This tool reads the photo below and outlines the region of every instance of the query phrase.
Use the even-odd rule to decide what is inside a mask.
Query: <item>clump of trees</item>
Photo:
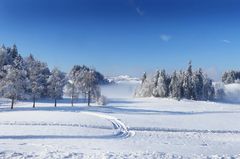
[[[222,82],[226,84],[236,83],[240,83],[240,71],[235,71],[231,70],[233,71],[228,71],[223,74],[222,78]]]
[[[165,70],[157,71],[153,77],[147,77],[146,73],[143,74],[141,85],[136,89],[135,96],[138,97],[168,97],[175,98],[179,100],[183,98],[195,100],[213,100],[215,95],[214,87],[211,79],[210,79],[205,75],[203,73],[201,69],[199,69],[195,71],[192,70],[192,65],[189,61],[189,65],[186,71],[178,71],[180,72],[174,71],[171,76],[167,74]]]
[[[74,101],[74,99],[79,97],[80,94],[82,94],[87,100],[88,105],[90,105],[91,99],[99,100],[97,99],[100,98],[101,94],[99,84],[99,75],[98,73],[95,73],[96,71],[85,66],[75,65],[71,70],[68,76],[69,78],[66,89],[67,93],[71,98],[71,103],[73,107]]]
[[[22,57],[18,52],[16,45],[14,45],[11,47],[6,47],[3,45],[0,49],[0,96],[11,99],[11,109],[13,109],[14,102],[18,99],[32,99],[33,103],[33,108],[37,107],[36,106],[36,100],[41,99],[49,98],[54,100],[54,105],[56,108],[58,99],[62,99],[64,92],[65,87],[72,99],[77,98],[82,94],[87,97],[88,105],[90,105],[91,99],[95,99],[97,101],[101,95],[100,91],[99,84],[108,84],[108,80],[104,78],[102,74],[94,70],[84,66],[75,65],[68,75],[56,68],[50,71],[46,63],[40,61],[34,58],[32,54],[25,58]],[[73,106],[73,99],[72,104]]]

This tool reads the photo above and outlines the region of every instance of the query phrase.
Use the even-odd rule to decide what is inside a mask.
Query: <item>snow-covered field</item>
[[[208,102],[200,101],[196,102],[186,100],[178,101],[171,99],[158,99],[154,98],[140,99],[134,99],[131,96],[138,82],[128,81],[124,81],[111,86],[107,86],[102,89],[103,93],[109,97],[109,104],[105,106],[94,106],[88,107],[83,103],[78,103],[71,107],[68,99],[60,101],[56,109],[50,101],[39,101],[35,109],[31,108],[32,102],[18,102],[13,110],[9,109],[9,102],[2,99],[0,103],[0,158],[97,158],[189,158],[240,158],[240,103],[228,103]]]

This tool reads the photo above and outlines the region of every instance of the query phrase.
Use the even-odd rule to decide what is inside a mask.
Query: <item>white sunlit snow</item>
[[[218,158],[225,157],[240,158],[240,103],[231,101],[239,101],[239,84],[229,85],[225,86],[227,94],[228,101],[222,103],[218,102],[194,101],[185,100],[179,101],[167,98],[163,99],[153,98],[132,98],[133,92],[139,81],[131,80],[120,80],[115,84],[102,87],[102,93],[109,98],[109,103],[105,106],[100,106],[94,105],[88,108],[85,103],[76,103],[74,107],[71,107],[69,99],[60,100],[56,109],[52,101],[38,101],[34,110],[31,102],[21,101],[17,102],[14,109],[10,111],[10,101],[1,98],[0,113],[0,158],[98,158],[205,158]]]

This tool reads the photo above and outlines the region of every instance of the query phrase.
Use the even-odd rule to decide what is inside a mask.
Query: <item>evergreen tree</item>
[[[206,78],[204,79],[203,94],[204,100],[213,100],[214,99],[215,91],[214,93],[214,88],[212,82],[212,80],[208,78]]]
[[[135,97],[151,97],[153,94],[154,85],[153,80],[149,80],[147,77],[147,74],[145,73],[144,72],[141,85],[138,87],[137,88],[134,94]]]
[[[188,71],[184,73],[183,84],[184,98],[189,99],[193,99],[193,90],[192,75],[193,75],[192,72],[192,65],[190,60],[189,65],[187,70]]]
[[[158,97],[167,97],[168,95],[168,89],[167,76],[165,70],[161,70],[160,75],[159,75],[157,84],[156,89]]]
[[[142,85],[146,80],[147,76],[145,71],[141,80],[142,81]]]
[[[223,74],[222,78],[222,82],[226,83],[224,84],[229,84],[233,83],[238,82],[240,81],[240,71],[235,71],[231,70],[233,71],[228,71]]]
[[[155,75],[154,76],[152,80],[153,85],[153,89],[152,94],[154,97],[159,97],[158,90],[157,90],[159,75],[160,77],[160,72],[161,71],[157,70]]]
[[[179,95],[179,81],[176,71],[174,71],[173,76],[172,74],[171,81],[169,87],[169,91],[170,97],[175,98],[180,98]]]
[[[162,72],[157,71],[157,72],[153,77],[151,81],[146,78],[146,74],[144,74],[142,82],[140,86],[136,89],[135,96],[138,97],[152,97],[150,96],[159,97],[171,97],[176,98],[179,100],[183,98],[195,100],[213,100],[214,98],[215,91],[211,80],[204,76],[201,69],[197,71],[193,72],[191,62],[189,62],[189,65],[186,71],[186,72],[181,71],[178,73],[175,71],[171,77],[171,79],[165,72],[165,70],[160,71]],[[152,95],[150,95],[151,93],[152,91]]]
[[[200,69],[194,73],[193,76],[193,99],[196,100],[202,100],[203,98],[203,88],[204,82],[203,84],[204,77],[202,73],[202,70]]]

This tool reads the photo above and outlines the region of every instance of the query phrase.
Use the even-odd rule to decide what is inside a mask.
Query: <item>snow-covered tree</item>
[[[74,101],[74,99],[78,98],[80,94],[79,78],[81,70],[81,66],[77,65],[75,65],[71,70],[68,75],[68,81],[66,85],[66,94],[70,96],[71,98],[71,104],[73,107]]]
[[[158,78],[157,85],[155,88],[157,93],[157,97],[167,97],[168,95],[168,87],[169,87],[168,83],[167,79],[168,81],[167,76],[165,70],[161,70],[161,71]]]
[[[211,80],[205,76],[203,74],[201,68],[197,71],[193,72],[191,62],[189,62],[189,64],[188,68],[185,72],[181,71],[178,73],[175,71],[171,77],[171,78],[166,74],[164,70],[160,72],[159,71],[153,76],[151,80],[148,79],[150,78],[146,78],[146,74],[144,74],[142,82],[140,86],[136,88],[135,96],[138,97],[152,97],[150,96],[159,97],[171,97],[176,98],[179,100],[183,98],[195,100],[213,100],[214,98],[214,88]]]
[[[214,88],[212,82],[212,80],[208,78],[205,78],[204,81],[203,94],[204,100],[213,100],[214,99],[215,91],[214,93]]]
[[[50,97],[50,98],[54,99],[55,104],[54,105],[56,108],[57,104],[57,99],[62,99],[63,93],[63,89],[66,83],[66,81],[65,74],[58,69],[56,68],[54,68],[51,72],[51,74],[48,79],[48,94]]]
[[[86,92],[88,100],[87,99],[88,106],[90,106],[91,100],[92,98],[97,100],[101,95],[100,88],[98,85],[96,76],[95,75],[93,70],[88,70],[90,71],[85,71],[84,74],[83,78],[80,81],[80,88],[85,92]]]
[[[25,63],[26,62],[27,75],[29,79],[31,87],[30,91],[29,89],[29,93],[32,97],[33,101],[33,107],[35,107],[36,99],[47,97],[47,80],[50,74],[50,72],[46,64],[34,59],[33,55],[31,55],[26,59]]]
[[[153,83],[153,88],[152,95],[155,97],[159,97],[158,90],[157,92],[158,80],[160,75],[160,71],[158,69],[153,77],[151,82]]]
[[[142,78],[141,79],[142,84],[141,82],[142,85],[146,80],[147,78],[147,75],[145,71]]]
[[[25,88],[27,87],[28,81],[26,76],[26,72],[23,70],[21,70],[17,69],[10,65],[7,65],[3,67],[6,72],[6,76],[1,80],[0,85],[0,89],[3,94],[3,96],[12,100],[11,105],[11,109],[13,109],[14,101],[17,99],[24,99],[25,97]]]
[[[235,71],[231,70],[233,71],[228,71],[223,74],[222,78],[222,82],[225,82],[223,83],[228,84],[235,83],[240,81],[240,71]]]
[[[69,74],[69,81],[70,81],[67,85],[67,92],[70,92],[68,93],[72,98],[72,106],[73,104],[73,97],[77,95],[78,97],[80,93],[84,95],[88,100],[88,105],[90,105],[91,98],[93,98],[97,99],[100,95],[100,87],[98,86],[101,82],[99,80],[99,75],[96,71],[85,66],[83,66],[75,65],[72,69]]]
[[[135,92],[134,95],[136,97],[151,97],[153,94],[154,84],[153,80],[152,80],[148,78],[146,73],[144,73],[142,78],[142,82],[140,86],[137,87]]]
[[[188,68],[186,72],[184,72],[183,83],[184,98],[189,99],[193,99],[193,84],[192,80],[193,82],[192,77],[193,76],[192,69],[192,65],[190,60]]]
[[[169,87],[169,89],[170,97],[175,98],[179,98],[179,92],[180,94],[179,89],[179,80],[177,74],[177,73],[175,70],[171,78],[171,81]]]
[[[226,95],[224,89],[225,88],[224,83],[220,82],[216,82],[218,83],[214,83],[215,97],[215,99],[220,100],[224,99],[225,95]]]
[[[0,68],[2,69],[4,65],[8,64],[7,63],[7,51],[4,45],[0,48]]]
[[[194,72],[193,77],[193,99],[196,100],[201,100],[203,99],[203,95],[204,77],[201,69],[197,70],[199,71]]]

